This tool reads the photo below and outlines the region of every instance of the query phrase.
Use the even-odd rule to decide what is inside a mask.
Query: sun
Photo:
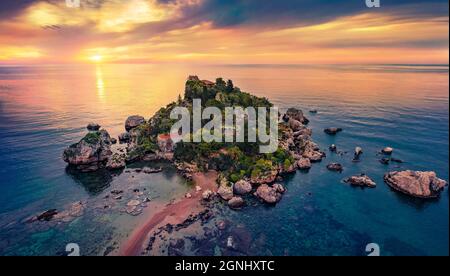
[[[94,62],[98,63],[102,61],[103,60],[103,56],[102,56],[98,54],[91,56],[89,59]]]

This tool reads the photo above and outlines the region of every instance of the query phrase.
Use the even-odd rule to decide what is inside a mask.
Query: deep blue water
[[[382,255],[449,255],[449,194],[447,188],[438,200],[417,200],[398,194],[383,183],[383,173],[392,170],[434,170],[439,177],[448,181],[449,143],[448,66],[336,66],[332,67],[284,66],[211,66],[151,65],[100,65],[86,66],[0,67],[0,159],[0,255],[60,255],[68,242],[79,242],[85,254],[102,255],[108,246],[116,246],[133,228],[139,220],[120,213],[101,211],[105,196],[112,188],[132,185],[147,189],[156,195],[161,205],[187,190],[185,182],[172,172],[135,178],[125,174],[119,176],[101,175],[81,176],[67,172],[61,154],[64,147],[79,140],[85,133],[84,126],[91,121],[97,121],[114,136],[123,131],[123,122],[128,115],[141,114],[148,117],[182,93],[185,79],[190,74],[197,74],[206,80],[221,76],[231,79],[244,90],[260,96],[265,96],[280,107],[295,107],[303,109],[310,120],[314,139],[325,151],[332,142],[342,151],[349,152],[341,156],[331,154],[307,173],[298,172],[285,181],[288,191],[280,203],[274,207],[264,206],[249,198],[249,206],[238,212],[217,206],[218,211],[235,224],[244,227],[261,246],[249,253],[261,255],[363,255],[366,243],[379,243]],[[91,207],[83,216],[67,224],[35,227],[22,222],[25,218],[50,208],[62,209],[65,205],[84,199]],[[378,183],[375,189],[352,188],[341,182],[344,177],[365,172]],[[377,152],[386,145],[395,148],[394,156],[406,162],[402,164],[381,165]],[[345,166],[342,174],[327,171],[325,165],[336,160]],[[323,129],[330,126],[342,127],[344,131],[334,137],[324,135]],[[351,163],[355,146],[363,147],[364,152],[360,163]],[[310,109],[318,109],[318,114],[308,114]]]

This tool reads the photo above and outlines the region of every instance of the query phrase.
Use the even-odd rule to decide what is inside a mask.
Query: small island
[[[278,134],[278,149],[272,153],[261,154],[258,150],[259,142],[227,142],[219,143],[193,142],[189,143],[181,142],[175,144],[171,139],[170,131],[176,120],[170,119],[170,114],[175,107],[187,107],[192,113],[193,99],[201,99],[202,108],[217,107],[223,110],[227,107],[264,107],[269,108],[274,105],[267,99],[258,97],[242,91],[233,84],[232,80],[224,81],[221,77],[214,82],[200,79],[196,76],[189,76],[186,83],[184,96],[162,108],[149,120],[137,115],[130,116],[125,123],[125,132],[118,137],[119,142],[126,144],[126,152],[114,152],[110,146],[117,141],[97,124],[91,123],[88,127],[89,133],[77,143],[64,150],[63,158],[70,166],[82,172],[91,172],[100,169],[118,170],[124,168],[129,164],[140,161],[166,161],[175,166],[180,174],[191,182],[195,173],[217,172],[217,193],[224,200],[228,201],[230,208],[241,208],[245,203],[241,196],[252,193],[266,203],[273,204],[278,202],[285,190],[281,184],[271,185],[283,179],[286,174],[293,173],[297,170],[309,170],[311,163],[320,162],[326,155],[312,139],[312,130],[307,127],[309,121],[300,109],[290,108],[285,114],[279,115]],[[205,200],[216,194],[216,191],[207,190],[203,193]]]
[[[169,233],[188,227],[197,221],[206,222],[214,216],[210,210],[211,204],[223,203],[233,210],[243,209],[252,196],[264,204],[275,206],[287,191],[283,184],[283,178],[298,171],[308,172],[314,164],[322,161],[327,156],[312,139],[312,130],[308,126],[309,121],[300,109],[290,108],[285,112],[277,114],[278,138],[278,147],[273,153],[259,153],[260,142],[173,142],[170,133],[176,121],[169,116],[176,107],[185,107],[192,115],[194,99],[201,99],[202,108],[217,107],[223,112],[228,107],[259,107],[270,108],[274,105],[266,98],[257,97],[241,90],[233,84],[232,80],[226,81],[218,77],[215,82],[200,79],[196,76],[189,76],[186,82],[184,94],[175,101],[162,108],[153,116],[147,120],[143,116],[133,115],[127,118],[124,125],[125,131],[115,139],[97,123],[90,123],[87,127],[88,132],[84,138],[64,150],[63,158],[70,169],[82,173],[106,170],[113,172],[129,171],[128,166],[142,162],[159,164],[163,163],[175,168],[180,175],[193,184],[192,190],[149,219],[142,228],[136,230],[120,250],[120,255],[137,255],[152,252],[154,240],[162,233]],[[447,184],[444,180],[437,178],[435,172],[419,172],[406,171],[387,173],[384,178],[386,184],[396,192],[418,198],[437,198]],[[78,203],[60,215],[57,210],[50,210],[34,217],[30,221],[48,221],[60,218],[70,221],[80,213],[71,210],[85,209],[83,203]],[[377,188],[376,184],[368,175],[360,174],[343,179],[342,182],[358,187]],[[126,204],[126,213],[135,216],[143,212],[140,206],[151,200],[146,197],[143,201],[134,199]],[[135,172],[152,174],[163,171],[163,167],[153,168],[134,168]],[[331,163],[325,166],[330,172],[345,172],[344,167],[338,163]],[[394,161],[392,148],[386,147],[379,153]],[[362,147],[356,147],[353,162],[361,162],[360,157],[363,152]],[[323,130],[328,135],[335,135],[343,130],[335,127]],[[333,143],[329,148],[330,154],[341,154]],[[112,191],[113,198],[122,199],[122,191]],[[176,220],[169,223],[166,218],[176,213]],[[202,127],[210,121],[201,120]],[[218,222],[219,228],[225,222]],[[190,131],[189,135],[196,135]],[[246,124],[248,118],[244,117]]]

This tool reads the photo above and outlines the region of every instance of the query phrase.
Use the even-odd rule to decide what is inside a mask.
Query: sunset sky
[[[213,64],[305,64],[378,63],[449,64],[449,12],[447,0],[381,0],[381,8],[367,8],[364,0],[150,0],[81,0],[81,8],[68,8],[64,0],[0,0],[0,64],[69,63],[87,62],[122,63],[183,62]]]

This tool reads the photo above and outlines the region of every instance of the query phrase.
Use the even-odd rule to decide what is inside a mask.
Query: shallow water
[[[440,178],[448,180],[449,143],[448,66],[191,66],[173,65],[124,65],[0,67],[0,156],[3,162],[0,168],[0,255],[48,255],[63,254],[66,243],[78,242],[84,254],[101,255],[110,247],[116,247],[143,218],[188,189],[185,182],[170,170],[163,174],[147,175],[124,173],[114,177],[108,174],[78,175],[67,171],[60,155],[66,146],[79,140],[85,134],[85,126],[92,121],[98,122],[115,137],[122,131],[126,116],[140,114],[148,118],[161,107],[183,95],[185,78],[191,73],[212,81],[218,76],[232,79],[242,90],[267,97],[280,107],[297,107],[303,109],[310,120],[314,138],[324,150],[333,143],[341,150],[349,153],[341,156],[328,153],[327,159],[313,167],[308,174],[299,172],[285,181],[288,192],[276,207],[266,207],[250,199],[251,205],[238,212],[219,207],[224,217],[245,228],[254,240],[262,243],[257,251],[248,254],[269,255],[362,255],[367,242],[379,243],[383,255],[448,255],[449,212],[448,189],[444,191],[440,199],[431,201],[417,200],[396,193],[383,183],[382,177],[385,172],[398,169],[435,170]],[[121,204],[108,211],[101,210],[106,196],[112,188],[138,186],[155,196],[155,208],[148,208],[140,218],[123,214]],[[79,200],[87,201],[90,207],[83,216],[69,223],[52,226],[36,226],[23,223],[24,219],[41,211],[52,208],[63,209],[66,205]],[[340,182],[344,177],[363,172],[372,177],[379,185],[374,189],[355,189]],[[377,151],[386,146],[395,147],[394,156],[406,162],[402,164],[381,165],[378,161]],[[324,166],[333,160],[344,164],[343,174],[328,172]],[[360,163],[351,163],[353,148],[361,146],[365,150]],[[342,127],[344,131],[334,137],[324,135],[323,128],[332,126]],[[318,110],[317,114],[306,113],[312,109]]]

